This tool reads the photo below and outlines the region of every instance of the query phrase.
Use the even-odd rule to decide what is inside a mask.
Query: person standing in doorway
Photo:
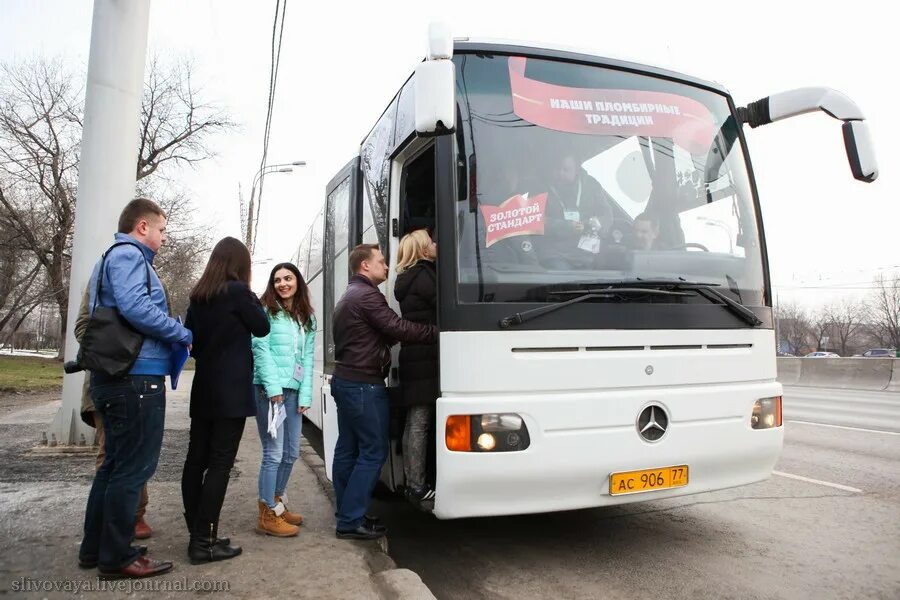
[[[332,471],[337,507],[336,537],[343,539],[373,539],[383,536],[386,530],[366,517],[371,495],[388,454],[389,444],[389,404],[384,380],[390,365],[390,348],[398,342],[415,343],[434,343],[437,335],[437,326],[410,322],[402,319],[388,306],[386,299],[377,286],[387,280],[388,268],[384,256],[376,244],[362,244],[353,249],[348,259],[352,274],[347,289],[335,308],[333,330],[336,363],[331,388],[337,409],[339,433],[332,466]]]
[[[253,340],[254,380],[256,386],[257,422],[263,453],[259,475],[257,532],[278,537],[296,536],[304,517],[287,509],[287,487],[294,463],[299,458],[302,416],[311,405],[316,322],[308,288],[298,268],[290,263],[281,263],[272,268],[262,300],[270,325],[270,334]],[[282,406],[285,414],[284,421],[270,431],[269,414]]]
[[[184,513],[190,537],[188,555],[193,564],[230,559],[241,554],[242,548],[230,546],[230,540],[218,538],[219,519],[231,472],[248,417],[255,416],[257,409],[254,397],[251,337],[266,336],[271,328],[260,303],[250,288],[251,257],[247,247],[235,238],[227,237],[216,243],[203,274],[191,292],[186,324],[195,337],[192,354],[196,362],[190,405],[190,440],[181,482]]]
[[[406,483],[406,496],[412,503],[425,510],[433,508],[435,492],[425,479],[428,454],[428,441],[434,426],[434,409],[439,392],[438,377],[438,353],[436,344],[402,343],[399,357],[399,374],[402,405],[408,407],[403,437],[403,460]],[[419,229],[404,236],[400,242],[396,269],[398,274],[393,293],[400,304],[402,318],[418,323],[437,325],[437,278],[435,265],[437,246],[425,229]]]

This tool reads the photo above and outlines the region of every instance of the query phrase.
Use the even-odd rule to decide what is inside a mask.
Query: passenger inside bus
[[[648,211],[644,211],[635,218],[633,225],[633,236],[632,240],[634,249],[648,251],[661,249],[658,244],[659,232],[659,221],[657,217]]]
[[[612,195],[600,181],[599,169],[616,167],[597,160],[609,149],[591,138],[574,149],[554,140],[545,140],[544,149],[562,148],[545,167],[540,162],[548,153],[510,143],[492,152],[482,150],[492,158],[490,165],[477,171],[476,203],[460,204],[459,223],[459,266],[472,269],[478,264],[495,268],[477,273],[477,278],[506,278],[511,271],[543,269],[556,270],[604,270],[625,271],[633,269],[634,252],[686,250],[699,245],[686,244],[681,215],[683,211],[706,204],[698,174],[683,168],[677,171],[671,156],[663,151],[667,140],[654,139],[647,142],[658,156],[636,175],[646,182],[646,195],[630,196],[620,188],[613,188],[617,195]],[[543,232],[530,234],[520,231],[496,238],[487,230],[485,207],[500,207],[514,196],[527,194],[531,199],[546,193]],[[640,207],[634,218],[634,205]],[[468,178],[464,170],[462,182]]]
[[[538,253],[541,264],[550,269],[569,269],[590,268],[613,224],[613,200],[596,179],[590,176],[579,163],[573,154],[563,152],[548,171],[548,195],[545,218],[545,234],[538,247]]]

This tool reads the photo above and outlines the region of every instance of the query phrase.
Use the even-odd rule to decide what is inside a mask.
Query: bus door
[[[349,278],[349,252],[361,240],[361,188],[359,162],[358,156],[348,163],[329,183],[326,188],[324,256],[324,270],[325,276],[322,307],[317,307],[324,321],[322,327],[324,360],[323,379],[321,390],[322,422],[323,441],[327,476],[332,478],[331,469],[338,432],[336,407],[331,392],[331,380],[334,369],[335,351],[332,329],[334,306],[340,299],[347,287]]]
[[[401,314],[400,307],[394,296],[394,287],[397,275],[396,270],[399,242],[404,235],[417,229],[427,229],[432,236],[436,236],[435,171],[435,156],[433,140],[413,138],[411,142],[396,154],[392,163],[389,213],[390,217],[390,227],[388,260],[390,268],[385,292],[389,305],[397,314]],[[389,459],[381,478],[393,489],[404,482],[401,441],[406,412],[404,408],[392,408],[390,429],[391,449]],[[392,348],[392,365],[388,380],[389,395],[400,394],[400,382],[398,372],[399,343]]]

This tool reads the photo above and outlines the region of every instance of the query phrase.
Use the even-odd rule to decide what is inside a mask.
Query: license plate
[[[610,495],[618,495],[638,493],[685,486],[688,484],[688,465],[683,465],[618,473],[611,473],[609,480]]]

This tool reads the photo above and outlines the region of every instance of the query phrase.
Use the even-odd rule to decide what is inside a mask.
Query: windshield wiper
[[[688,289],[697,291],[699,295],[711,301],[714,298],[723,302],[723,306],[727,308],[734,314],[752,326],[758,326],[762,324],[762,320],[759,319],[756,314],[744,305],[730,298],[718,290],[706,284],[695,284],[685,283],[683,284],[677,284],[676,289]]]
[[[762,321],[749,308],[725,295],[715,288],[720,284],[701,282],[693,282],[682,280],[650,280],[636,279],[627,281],[605,282],[596,285],[588,283],[582,284],[592,286],[584,289],[548,291],[548,295],[558,295],[581,294],[575,298],[563,302],[528,310],[502,318],[499,322],[499,326],[505,329],[525,322],[570,305],[597,298],[610,298],[618,294],[672,296],[684,296],[689,292],[693,292],[711,302],[724,307],[750,325],[755,326],[761,325]]]
[[[554,292],[550,294],[564,294],[581,293],[581,295],[563,302],[528,310],[520,313],[515,313],[499,320],[499,326],[504,329],[521,324],[543,315],[577,303],[592,299],[613,297],[617,295],[628,294],[635,294],[665,296],[684,296],[689,294],[685,292],[648,288],[608,287],[609,288],[599,288],[584,290],[570,290]]]
[[[694,282],[683,280],[645,280],[638,279],[627,281],[618,282],[608,285],[639,286],[650,286],[655,289],[667,287],[676,290],[685,290],[694,291],[700,296],[714,303],[717,299],[725,308],[752,326],[758,326],[763,323],[754,312],[741,303],[730,298],[717,289],[718,283]]]

